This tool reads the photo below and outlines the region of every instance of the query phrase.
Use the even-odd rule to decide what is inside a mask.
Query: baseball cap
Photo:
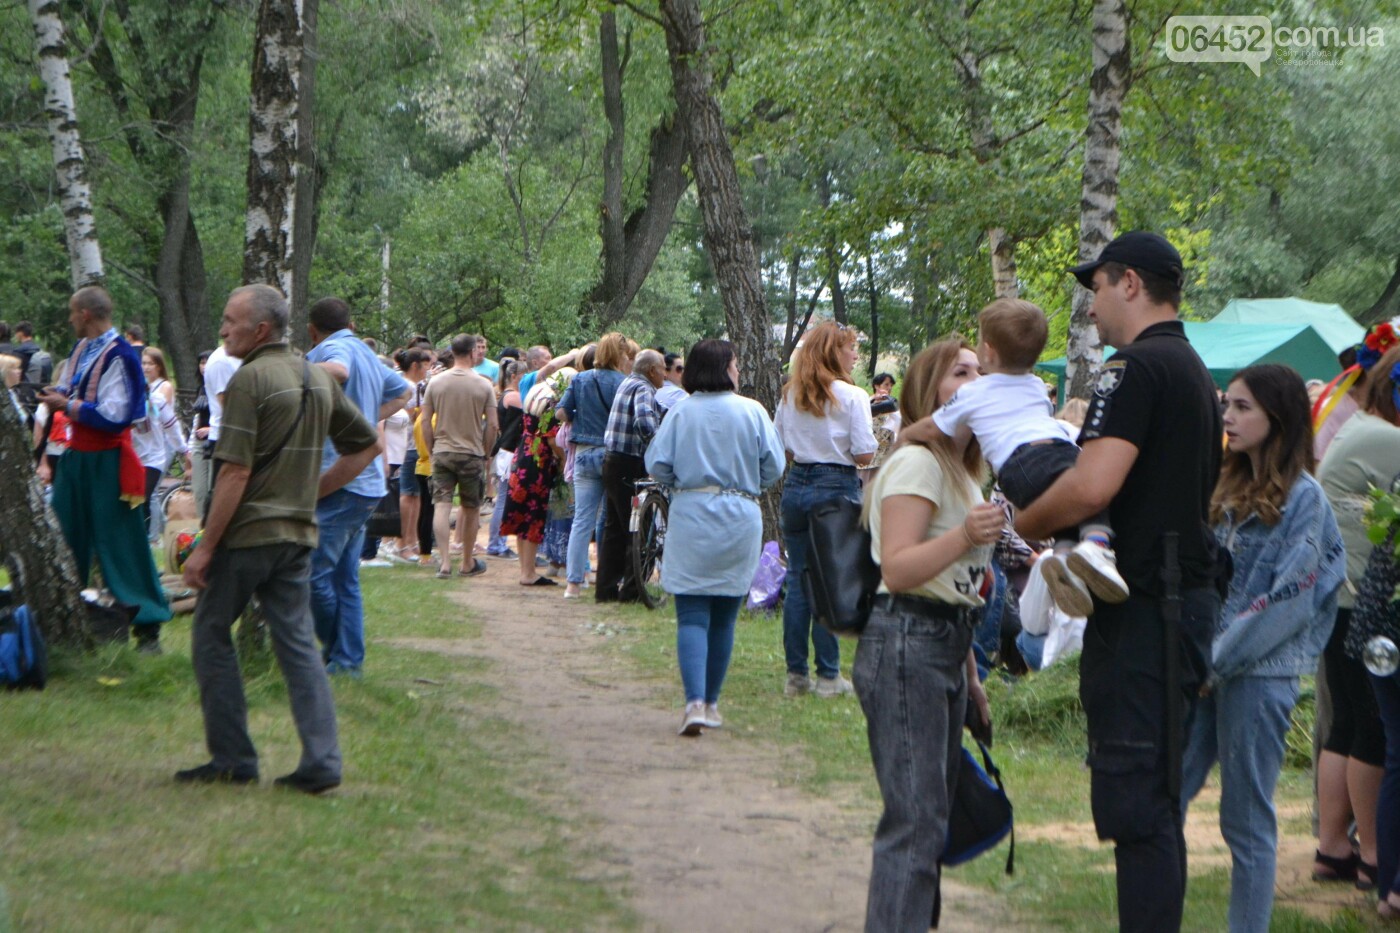
[[[1184,283],[1184,273],[1183,262],[1179,253],[1166,238],[1156,233],[1141,231],[1132,231],[1118,236],[1105,246],[1097,259],[1073,267],[1069,270],[1085,288],[1091,287],[1094,271],[1106,263],[1113,262],[1157,275],[1181,288]]]

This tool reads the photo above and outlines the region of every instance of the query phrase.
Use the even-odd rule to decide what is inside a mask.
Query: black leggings
[[[1323,745],[1324,750],[1360,761],[1365,764],[1382,767],[1385,759],[1385,739],[1377,705],[1368,674],[1362,663],[1347,656],[1343,648],[1353,610],[1339,608],[1335,627],[1322,656],[1331,697],[1332,719]]]

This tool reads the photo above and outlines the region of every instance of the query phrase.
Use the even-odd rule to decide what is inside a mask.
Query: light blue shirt
[[[666,591],[677,594],[734,596],[748,594],[761,552],[762,516],[755,497],[778,481],[785,467],[785,451],[768,415],[759,403],[729,392],[691,394],[667,413],[644,458],[648,470],[659,482],[675,490],[668,513],[668,527],[661,582]],[[703,487],[717,487],[724,492],[696,491]]]
[[[473,367],[473,371],[482,375],[496,383],[501,368],[498,363],[489,359],[484,359],[483,362]]]
[[[344,366],[349,374],[342,390],[372,424],[378,424],[380,405],[404,396],[410,386],[401,375],[384,366],[375,353],[349,329],[343,329],[330,335],[307,353],[306,357],[311,363],[335,362]],[[375,457],[358,476],[344,487],[349,492],[378,499],[386,494],[386,479],[382,457]],[[328,439],[324,447],[322,470],[323,474],[339,456]]]

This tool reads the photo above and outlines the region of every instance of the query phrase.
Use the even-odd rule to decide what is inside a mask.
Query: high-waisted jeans
[[[853,671],[854,687],[866,717],[869,747],[884,806],[876,831],[867,905],[866,931],[924,933],[930,926],[939,885],[939,859],[945,846],[950,804],[960,767],[961,739],[967,701],[966,662],[973,635],[971,617],[951,618],[946,605],[912,599],[891,606],[879,598],[857,645]]]
[[[784,644],[787,672],[806,676],[808,672],[808,638],[815,647],[817,676],[830,679],[839,675],[840,650],[836,637],[822,627],[812,625],[810,608],[801,582],[807,559],[808,513],[816,504],[836,499],[860,502],[860,490],[855,467],[836,464],[803,464],[793,463],[788,471],[781,500],[781,525],[787,558],[787,581],[783,606]]]

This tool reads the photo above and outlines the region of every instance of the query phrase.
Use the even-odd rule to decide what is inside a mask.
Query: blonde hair
[[[626,359],[635,355],[636,344],[617,332],[612,332],[605,335],[598,341],[593,368],[621,370]]]
[[[22,375],[21,370],[23,361],[18,357],[7,354],[0,354],[0,383],[8,383],[9,377],[13,374],[18,374]]]
[[[783,391],[784,399],[798,410],[820,417],[825,417],[827,405],[836,400],[830,385],[836,380],[851,382],[842,353],[856,344],[857,336],[855,330],[828,320],[810,331],[793,357],[790,379]]]

